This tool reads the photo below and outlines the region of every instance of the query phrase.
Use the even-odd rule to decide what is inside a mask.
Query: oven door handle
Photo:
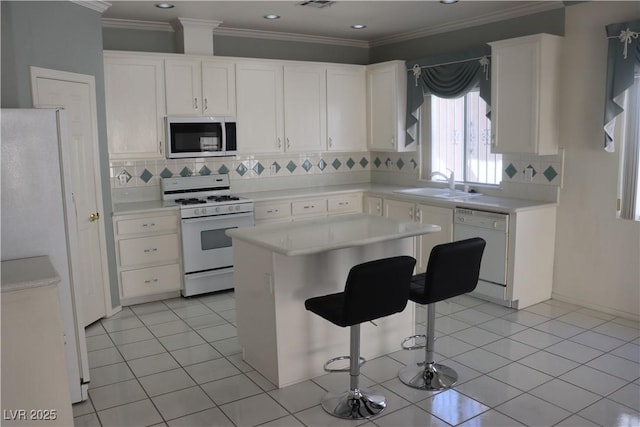
[[[220,219],[229,220],[233,220],[250,217],[254,217],[252,212],[246,212],[244,213],[234,213],[219,215],[214,215],[202,217],[194,218],[190,218],[182,219],[182,224],[191,224],[203,222],[210,221],[215,218]]]

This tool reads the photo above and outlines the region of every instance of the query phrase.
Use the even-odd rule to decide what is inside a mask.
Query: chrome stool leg
[[[435,307],[435,303],[427,304],[427,328],[425,349],[425,361],[414,365],[407,366],[401,369],[398,376],[403,383],[414,388],[424,390],[443,390],[451,387],[458,381],[458,374],[451,368],[434,362],[435,322],[435,318],[436,312]]]
[[[369,418],[379,414],[386,408],[386,398],[375,391],[359,387],[360,364],[360,324],[350,326],[350,366],[349,370],[350,380],[350,388],[347,392],[335,393],[329,392],[322,398],[321,405],[325,411],[339,418],[356,420]]]

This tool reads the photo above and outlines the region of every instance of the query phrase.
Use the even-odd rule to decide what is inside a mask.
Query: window
[[[621,201],[620,214],[620,218],[640,220],[640,107],[640,66],[636,66],[636,74],[634,80],[634,84],[626,91],[626,99],[624,103],[624,119],[621,123],[621,129],[618,130],[621,136],[622,145],[621,149],[620,188],[619,192]]]
[[[425,125],[423,129],[422,154],[422,179],[430,179],[432,172],[439,172],[449,175],[448,170],[454,172],[456,182],[491,184],[498,185],[502,177],[502,158],[500,154],[492,154],[490,150],[491,136],[491,124],[487,116],[487,104],[480,98],[478,90],[474,90],[461,97],[453,99],[440,98],[434,95],[429,95],[421,111],[422,121]]]

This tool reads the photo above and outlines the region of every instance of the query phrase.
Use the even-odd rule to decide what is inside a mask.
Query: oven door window
[[[171,123],[170,130],[171,151],[175,154],[203,153],[212,152],[220,152],[224,151],[223,142],[223,131],[221,123]]]
[[[232,246],[232,239],[225,234],[226,230],[232,229],[238,227],[229,227],[231,228],[209,230],[205,230],[200,233],[201,248],[203,251],[219,249],[224,248],[228,248]]]

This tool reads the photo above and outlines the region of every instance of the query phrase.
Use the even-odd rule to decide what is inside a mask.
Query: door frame
[[[98,224],[99,244],[102,255],[100,261],[102,268],[102,277],[104,300],[104,306],[105,316],[109,317],[115,314],[121,310],[120,306],[112,308],[108,262],[107,257],[106,234],[104,223],[105,219],[102,195],[102,180],[100,172],[100,156],[98,148],[99,145],[97,115],[97,105],[95,85],[95,76],[30,66],[30,71],[32,94],[32,101],[34,108],[62,108],[58,105],[53,106],[37,105],[38,94],[36,80],[40,78],[86,84],[89,86],[90,105],[91,110],[90,115],[92,122],[93,133],[92,138],[95,143],[92,146],[94,162],[94,176],[97,212],[101,213],[104,220],[101,224]],[[72,261],[72,271],[75,269]]]

